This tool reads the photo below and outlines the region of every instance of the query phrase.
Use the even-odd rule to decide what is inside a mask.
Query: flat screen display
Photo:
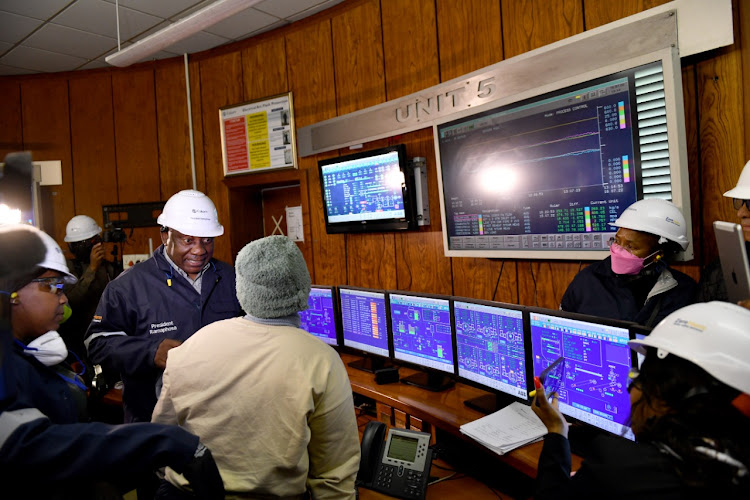
[[[327,233],[401,230],[415,228],[416,222],[412,200],[412,177],[407,168],[405,145],[398,145],[319,161],[319,165]]]
[[[394,350],[394,358],[424,367],[450,373],[454,373],[454,354],[450,314],[450,299],[423,296],[389,293],[391,320],[391,327]]]
[[[338,345],[336,322],[336,314],[334,302],[334,293],[332,287],[324,287],[312,286],[310,292],[308,299],[308,309],[299,313],[301,321],[301,328],[322,340],[324,342],[330,345]]]
[[[534,376],[538,375],[561,355],[565,358],[565,369],[559,389],[559,409],[563,414],[611,433],[634,439],[633,433],[629,426],[630,402],[627,390],[629,372],[632,366],[631,353],[628,343],[630,336],[628,326],[620,327],[592,321],[586,321],[535,312],[530,312],[531,343]]]
[[[344,346],[384,357],[389,357],[389,350],[387,330],[386,303],[386,293],[382,291],[339,288],[342,324],[342,333]]]
[[[512,251],[517,255],[529,250],[542,258],[563,258],[554,254],[564,251],[593,259],[600,258],[615,230],[610,225],[630,204],[645,197],[672,198],[662,64],[657,62],[579,84],[501,107],[484,111],[437,125],[436,130],[442,189],[442,203],[447,250],[450,255],[494,256],[492,252]]]
[[[498,391],[526,400],[528,396],[528,389],[523,321],[523,312],[519,310],[509,309],[498,306],[464,301],[454,299],[453,303],[459,376]]]

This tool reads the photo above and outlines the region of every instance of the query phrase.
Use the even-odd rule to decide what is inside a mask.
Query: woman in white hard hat
[[[733,205],[743,230],[747,254],[750,258],[750,160],[745,165],[734,188],[725,192],[723,196],[733,199]],[[698,301],[705,302],[714,300],[729,301],[728,295],[725,284],[720,259],[717,257],[703,269],[699,284]]]
[[[536,499],[593,498],[635,498],[674,499],[695,498],[750,499],[750,342],[750,311],[730,303],[712,302],[691,305],[670,314],[644,340],[631,340],[628,345],[646,356],[639,372],[635,373],[629,388],[631,403],[631,425],[636,437],[636,443],[615,436],[597,438],[579,471],[570,477],[570,450],[567,438],[568,425],[558,410],[554,394],[550,405],[542,388],[538,391],[532,407],[548,429],[538,468]]]
[[[688,247],[686,222],[680,210],[673,203],[660,199],[645,199],[637,202],[628,207],[612,225],[618,228],[615,238],[610,243],[610,257],[590,265],[578,273],[566,290],[560,305],[561,310],[621,320],[631,321],[648,326],[654,325],[670,313],[695,301],[696,283],[692,278],[678,271],[669,268],[668,263],[674,255]]]

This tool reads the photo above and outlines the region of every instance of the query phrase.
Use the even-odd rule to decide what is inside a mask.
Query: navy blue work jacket
[[[90,360],[94,364],[101,364],[105,370],[120,374],[124,385],[123,404],[126,422],[149,422],[158,396],[157,392],[162,371],[154,365],[154,358],[159,344],[165,339],[186,340],[202,327],[217,321],[241,315],[241,307],[236,297],[234,267],[213,258],[203,275],[200,295],[187,280],[173,270],[164,256],[164,247],[160,246],[151,258],[130,268],[107,285],[88,331],[86,343]]]

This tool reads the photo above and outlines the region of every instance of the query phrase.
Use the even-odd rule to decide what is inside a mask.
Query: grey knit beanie
[[[238,254],[236,261],[236,288],[238,300],[246,313],[259,318],[277,318],[293,314],[308,308],[308,300],[311,284],[311,279],[301,252],[294,242],[287,237],[276,235],[249,242]]]

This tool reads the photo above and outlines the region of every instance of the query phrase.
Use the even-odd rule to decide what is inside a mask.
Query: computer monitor
[[[565,357],[565,370],[558,390],[560,411],[565,415],[596,428],[634,440],[634,435],[629,425],[630,413],[630,401],[627,389],[629,373],[632,367],[631,349],[627,346],[630,339],[629,324],[597,317],[569,314],[557,310],[530,310],[531,349],[533,358],[533,371],[535,376],[559,357]]]
[[[389,292],[391,323],[391,333],[392,334],[395,359],[427,370],[401,379],[402,382],[434,391],[439,391],[451,386],[454,382],[452,378],[444,374],[454,375],[455,371],[454,367],[455,353],[451,324],[450,305],[449,298],[432,295]]]
[[[463,402],[468,406],[486,414],[492,413],[506,406],[515,400],[527,400],[530,381],[527,372],[528,365],[524,327],[523,308],[516,306],[472,299],[453,298],[453,313],[455,328],[459,379],[487,390],[493,394],[472,399]]]
[[[651,332],[653,328],[645,326],[633,324],[635,325],[630,325],[631,339],[642,340],[646,338]],[[641,354],[640,352],[634,351],[636,355],[636,364],[637,368],[640,368],[645,358],[645,354]]]
[[[371,372],[390,365],[389,360],[390,353],[387,323],[387,304],[385,291],[372,289],[349,287],[338,287],[341,312],[342,338],[343,345],[351,350],[357,351],[365,355],[364,359],[348,363],[351,367]]]
[[[299,313],[301,321],[301,328],[320,339],[327,344],[334,346],[338,346],[338,336],[336,304],[333,287],[328,286],[312,285],[308,299],[308,309]]]

